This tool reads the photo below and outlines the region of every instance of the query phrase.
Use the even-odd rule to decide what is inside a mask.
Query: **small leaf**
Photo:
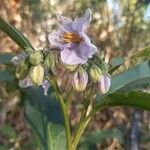
[[[116,70],[124,63],[124,59],[121,57],[116,57],[112,59],[109,64],[111,67],[109,70],[109,74],[111,74]]]

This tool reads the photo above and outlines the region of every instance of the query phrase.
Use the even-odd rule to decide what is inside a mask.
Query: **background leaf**
[[[15,79],[14,75],[11,71],[2,69],[1,71],[0,69],[0,81],[11,81]]]
[[[114,128],[114,129],[101,130],[91,131],[93,132],[88,133],[83,137],[81,138],[79,147],[81,147],[78,149],[82,149],[83,145],[85,147],[86,144],[86,150],[90,149],[88,147],[93,144],[103,144],[106,140],[106,139],[110,138],[108,139],[114,139],[114,138],[118,139],[118,141],[122,144],[124,144],[124,137],[122,132],[118,129]]]
[[[4,124],[4,125],[0,127],[0,133],[10,139],[13,139],[17,138],[17,134],[13,127],[9,124]]]
[[[11,60],[14,56],[12,53],[0,53],[0,64],[9,64]]]
[[[27,120],[30,124],[33,129],[36,133],[40,140],[43,146],[44,150],[50,150],[47,148],[51,147],[52,149],[53,150],[59,150],[61,145],[61,149],[63,150],[66,150],[65,132],[63,124],[63,119],[61,111],[59,106],[53,94],[53,92],[51,89],[49,93],[50,93],[48,97],[43,94],[43,90],[40,88],[35,88],[31,87],[25,90],[26,95],[25,96],[25,116]]]

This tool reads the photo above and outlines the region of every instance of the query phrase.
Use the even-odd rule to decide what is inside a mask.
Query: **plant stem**
[[[76,150],[76,148],[79,142],[81,136],[86,127],[91,119],[92,117],[88,114],[92,114],[91,113],[92,110],[91,110],[94,99],[95,91],[94,93],[95,88],[92,88],[95,86],[92,86],[92,87],[88,100],[86,96],[85,99],[87,102],[87,104],[85,104],[85,107],[81,115],[80,119],[79,124],[75,132],[72,142],[73,150]]]
[[[69,107],[67,107],[61,94],[59,91],[59,89],[55,80],[53,79],[48,78],[49,82],[50,80],[51,85],[55,91],[57,98],[58,101],[60,105],[63,115],[64,119],[64,123],[66,135],[67,143],[67,150],[72,150],[71,145],[71,134],[69,120],[68,110],[67,108]]]
[[[92,117],[87,117],[83,119],[79,122],[79,123],[78,127],[74,135],[74,137],[72,141],[72,150],[76,150],[78,143],[82,134],[85,129],[91,118]]]

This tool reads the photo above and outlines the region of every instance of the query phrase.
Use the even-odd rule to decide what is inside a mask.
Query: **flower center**
[[[75,43],[79,43],[82,42],[82,38],[77,34],[71,32],[67,32],[63,34],[63,38],[62,36],[64,42],[69,43],[73,43],[71,42]]]

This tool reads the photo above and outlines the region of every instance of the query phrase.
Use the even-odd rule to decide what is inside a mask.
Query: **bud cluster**
[[[34,85],[40,86],[44,84],[46,80],[45,79],[45,70],[52,69],[54,68],[55,62],[54,54],[50,51],[49,52],[45,51],[45,52],[40,50],[26,49],[25,52],[22,53],[17,56],[15,56],[12,60],[12,61],[16,66],[16,72],[15,74],[17,79],[19,79],[19,85],[21,85],[21,87],[25,87],[29,86]],[[48,83],[47,85],[49,86]]]
[[[93,82],[98,88],[99,92],[102,94],[104,94],[108,92],[111,84],[111,79],[109,74],[108,73],[108,68],[107,64],[103,62],[100,58],[97,59],[101,61],[93,61],[85,66],[76,66],[77,69],[74,71],[73,69],[74,74],[72,76],[72,84],[74,89],[78,91],[82,91],[86,89],[87,85],[89,82]]]

